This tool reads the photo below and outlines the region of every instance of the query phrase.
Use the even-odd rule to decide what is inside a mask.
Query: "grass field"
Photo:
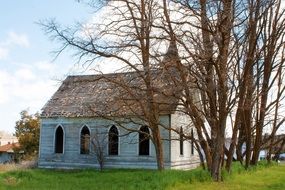
[[[245,171],[239,166],[235,166],[234,170],[232,175],[224,175],[224,181],[220,183],[211,182],[207,172],[197,169],[190,171],[180,171],[168,170],[161,172],[150,170],[108,170],[101,172],[93,170],[54,170],[32,169],[10,171],[0,172],[0,190],[12,189],[23,190],[30,190],[34,189],[45,190],[43,189],[59,190],[102,189],[102,190],[115,189],[129,190],[150,189],[156,189],[154,190],[164,189],[168,190],[199,189],[207,190],[214,189],[222,190],[231,189],[236,190],[240,189],[261,190],[266,189],[285,190],[285,165],[280,165],[278,166],[260,166],[249,171]]]

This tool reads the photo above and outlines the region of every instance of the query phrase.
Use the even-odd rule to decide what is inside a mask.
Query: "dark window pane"
[[[90,132],[88,128],[89,127],[84,126],[81,131],[81,136],[80,141],[81,145],[80,148],[80,153],[83,154],[89,154],[90,150]]]
[[[191,145],[191,155],[194,155],[194,133],[192,128],[191,130],[191,138],[192,136]]]
[[[108,137],[109,143],[107,144],[109,144],[108,148],[109,152],[109,155],[118,155],[119,136],[118,131],[118,130],[116,126],[112,126],[109,131]]]
[[[63,130],[61,126],[60,126],[56,129],[55,140],[55,153],[63,153],[63,141],[64,135]]]
[[[149,139],[149,130],[147,126],[143,126],[140,128],[139,139],[139,155],[149,155],[149,148],[150,144]]]
[[[184,145],[183,140],[183,129],[184,128],[180,127],[180,132],[179,136],[180,138],[179,137],[180,143],[180,155],[183,155],[184,151],[184,148],[183,143]]]

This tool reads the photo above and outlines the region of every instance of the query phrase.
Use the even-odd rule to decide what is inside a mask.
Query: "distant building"
[[[12,143],[8,144],[0,146],[0,164],[2,163],[13,162],[15,157],[14,148],[19,148],[19,143]]]
[[[14,136],[6,132],[2,131],[0,131],[0,146],[4,145],[9,144],[17,143],[18,141],[17,137]]]
[[[274,154],[279,154],[285,152],[285,134],[274,135],[274,137],[272,151],[272,156],[276,155]],[[268,135],[263,135],[263,140],[262,145],[260,149],[258,160],[262,160],[266,159],[269,149],[270,143],[270,139],[271,137],[267,134]],[[228,150],[230,146],[232,141],[232,139],[231,138],[226,138],[225,142],[225,146]],[[246,150],[246,144],[245,142],[242,144],[241,151],[244,154]],[[233,158],[234,159],[236,160],[237,158],[236,151],[234,151]],[[252,144],[254,143],[252,140]]]

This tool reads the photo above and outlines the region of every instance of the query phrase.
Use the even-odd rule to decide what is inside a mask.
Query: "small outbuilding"
[[[19,143],[8,143],[10,144],[5,144],[7,145],[0,146],[0,164],[13,162],[15,159],[15,153],[14,149],[20,147]]]

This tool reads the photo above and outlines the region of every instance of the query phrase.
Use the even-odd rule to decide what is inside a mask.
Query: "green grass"
[[[185,184],[185,183],[176,184],[176,190],[192,189],[215,190],[285,190],[285,165],[275,165],[273,166],[259,166],[255,168],[251,168],[249,171],[244,171],[240,166],[233,169],[235,170],[233,174],[224,176],[224,181],[219,183],[212,182],[200,183]]]
[[[201,189],[205,190],[212,189],[216,189],[220,190],[227,189],[248,189],[252,190],[259,189],[285,189],[285,165],[266,167],[268,166],[260,166],[249,171],[244,171],[241,166],[236,165],[233,170],[233,174],[229,175],[224,173],[224,182],[218,183],[212,182],[207,172],[200,169],[197,169],[189,171],[182,171],[168,170],[161,172],[150,170],[106,170],[102,172],[94,170],[54,170],[34,169],[11,171],[0,173],[0,190],[13,189],[21,190],[28,189],[26,190],[38,189],[42,190],[47,189],[57,190],[102,189],[122,189],[126,190],[153,189],[157,190],[162,189],[173,190],[192,189]]]

